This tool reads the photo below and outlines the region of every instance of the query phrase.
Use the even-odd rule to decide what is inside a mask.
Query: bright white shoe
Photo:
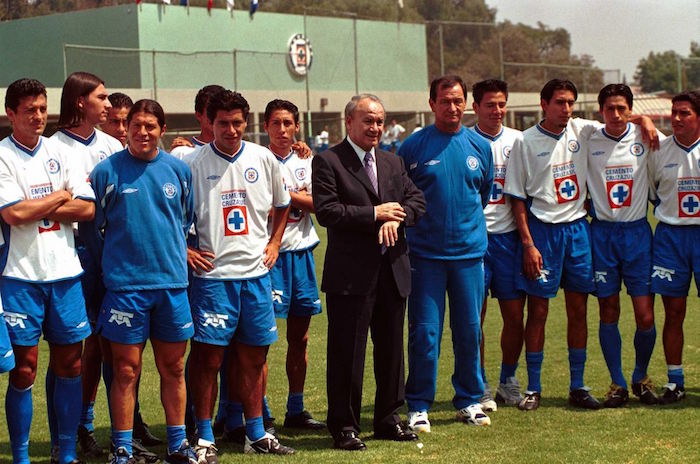
[[[483,410],[488,412],[492,412],[497,410],[497,404],[493,397],[488,383],[484,383],[484,395],[478,400],[481,405]]]
[[[468,406],[458,411],[456,415],[457,420],[466,423],[470,425],[482,426],[491,425],[491,420],[483,411],[481,404],[477,403]]]
[[[429,433],[431,432],[431,426],[428,417],[428,413],[425,411],[412,411],[408,413],[408,427],[413,431],[418,433],[422,432]]]
[[[505,383],[500,383],[496,395],[496,401],[504,403],[508,405],[514,405],[516,406],[524,399],[520,391],[520,386],[516,377],[508,377]]]

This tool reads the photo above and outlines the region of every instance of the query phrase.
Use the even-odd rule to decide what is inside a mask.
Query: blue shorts
[[[95,329],[105,291],[104,285],[101,276],[101,272],[95,261],[84,246],[79,246],[77,250],[84,272],[81,277],[82,289],[88,318],[93,329]]]
[[[594,277],[596,289],[595,295],[601,298],[612,296],[620,292],[623,279],[629,296],[643,296],[651,294],[651,287],[652,235],[651,228],[647,220],[644,218],[633,222],[610,222],[593,220],[591,224],[591,236]]]
[[[317,286],[314,261],[312,249],[284,252],[280,253],[275,265],[269,272],[271,283],[275,317],[285,319],[290,315],[297,317],[308,317],[321,313],[321,303]]]
[[[219,280],[195,278],[191,289],[192,314],[195,325],[194,341],[221,346],[228,346],[234,337],[237,342],[252,346],[268,346],[277,340],[277,329],[273,307],[270,279],[267,274],[258,278],[238,280]]]
[[[113,342],[124,344],[140,344],[151,338],[166,342],[178,342],[187,340],[192,337],[194,332],[186,288],[180,289],[164,289],[129,291],[106,291],[98,319],[98,332],[107,339]]]
[[[693,225],[681,226],[670,225],[659,222],[655,230],[653,249],[653,263],[651,275],[651,289],[653,293],[673,297],[684,297],[688,295],[691,279],[694,275],[697,289],[700,296],[700,246],[700,226]]]
[[[31,282],[3,277],[0,281],[0,286],[5,314],[5,319],[12,344],[20,346],[36,346],[43,331],[45,340],[51,343],[61,345],[73,344],[81,341],[90,335],[92,330],[88,320],[79,277],[47,283]]]
[[[528,219],[530,232],[536,247],[542,256],[543,261],[542,274],[537,280],[527,279],[522,272],[522,252],[518,256],[516,265],[520,272],[517,280],[519,288],[528,294],[545,298],[552,298],[556,296],[559,287],[569,291],[584,293],[592,293],[595,289],[593,274],[589,226],[588,222],[583,218],[570,223],[555,224],[545,223],[530,215]]]
[[[0,316],[3,316],[0,322],[0,373],[8,372],[15,367],[15,358],[6,323],[5,323],[3,311],[0,304]]]
[[[518,290],[516,283],[517,274],[514,264],[517,258],[522,252],[517,231],[513,231],[500,234],[488,234],[488,247],[484,259],[485,294],[487,294],[490,288],[492,298],[502,300],[520,299],[523,295],[522,291]]]

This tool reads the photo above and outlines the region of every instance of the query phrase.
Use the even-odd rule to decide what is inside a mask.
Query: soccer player
[[[11,372],[6,399],[6,413],[14,463],[29,463],[28,447],[32,413],[32,389],[36,375],[39,338],[42,332],[49,343],[50,355],[47,389],[49,418],[55,417],[58,447],[58,463],[63,464],[77,462],[76,439],[81,406],[81,362],[82,342],[91,332],[81,288],[80,276],[82,269],[75,248],[72,222],[77,221],[91,221],[94,215],[94,196],[81,166],[42,135],[47,121],[47,103],[45,86],[34,79],[21,79],[10,84],[6,92],[5,108],[14,132],[0,143],[0,214],[4,222],[3,233],[7,248],[7,260],[0,283],[7,324],[17,363]]]
[[[473,425],[490,425],[490,419],[483,411],[480,401],[485,392],[480,370],[480,309],[484,300],[484,281],[483,258],[487,248],[487,229],[483,211],[491,194],[494,173],[491,148],[485,139],[462,125],[461,121],[467,102],[466,86],[459,76],[444,76],[431,82],[429,103],[435,115],[435,124],[409,136],[402,144],[398,154],[404,161],[409,177],[424,194],[427,205],[426,214],[416,226],[406,230],[410,252],[412,288],[408,303],[409,337],[408,345],[409,373],[406,386],[406,398],[408,406],[408,425],[415,431],[430,432],[428,412],[435,398],[438,361],[445,314],[445,291],[450,297],[450,322],[455,360],[452,382],[455,389],[453,404],[457,411],[457,420]]]
[[[656,335],[650,277],[651,273],[652,235],[647,218],[647,207],[649,188],[647,165],[650,149],[643,143],[641,127],[631,123],[633,98],[630,88],[623,84],[611,84],[604,87],[598,95],[599,108],[606,125],[592,134],[587,145],[588,169],[587,185],[591,201],[590,214],[593,218],[591,225],[591,237],[594,278],[600,313],[599,339],[612,382],[603,405],[607,407],[620,407],[628,401],[629,392],[621,364],[621,338],[618,324],[620,313],[620,292],[622,279],[632,300],[637,328],[634,339],[636,360],[632,378],[632,389],[643,404],[655,404],[658,400],[647,371],[655,343]]]
[[[238,93],[225,90],[210,97],[206,114],[213,129],[214,141],[200,149],[191,161],[198,246],[188,248],[188,263],[195,273],[190,292],[195,333],[192,345],[190,367],[190,386],[195,407],[198,436],[196,451],[200,462],[218,463],[211,422],[211,414],[214,402],[213,389],[227,346],[233,346],[228,360],[234,364],[237,374],[234,387],[243,406],[246,423],[245,453],[293,454],[294,450],[279,443],[276,437],[266,432],[263,423],[264,370],[269,347],[277,338],[269,271],[277,259],[289,209],[290,198],[283,181],[279,163],[269,150],[243,140],[249,109],[247,101]],[[268,214],[272,216],[272,233],[268,233]]]
[[[176,137],[173,141],[170,148],[170,154],[182,160],[198,148],[212,141],[214,137],[211,125],[207,117],[206,108],[210,97],[224,89],[224,88],[218,85],[207,85],[199,90],[195,98],[195,117],[200,125],[200,135],[191,137],[189,140],[182,137]]]
[[[671,122],[674,135],[662,141],[659,151],[651,155],[648,162],[653,198],[656,204],[654,214],[659,221],[655,231],[653,246],[653,265],[651,277],[651,292],[661,295],[666,315],[663,331],[663,341],[668,373],[668,382],[665,386],[660,400],[664,405],[685,399],[684,374],[682,364],[682,353],[684,340],[683,325],[686,312],[687,297],[691,279],[694,275],[697,286],[700,281],[700,256],[697,245],[700,241],[700,91],[681,92],[672,99]]]
[[[184,357],[187,341],[194,334],[186,289],[188,285],[185,236],[193,220],[190,170],[185,163],[158,149],[158,145],[165,128],[165,116],[161,106],[153,100],[140,100],[134,104],[127,117],[128,129],[128,147],[97,164],[90,177],[97,199],[93,236],[99,254],[106,291],[100,311],[97,330],[110,344],[114,374],[110,394],[112,421],[112,436],[115,448],[112,464],[131,463],[135,390],[141,368],[142,352],[146,339],[150,338],[161,381],[161,400],[165,411],[167,438],[167,462],[196,464],[196,457],[185,436],[185,406]]]
[[[287,320],[287,337],[288,345],[286,366],[289,388],[284,426],[292,428],[319,429],[324,428],[325,424],[315,419],[304,408],[304,386],[308,362],[308,331],[312,315],[321,313],[321,305],[316,280],[313,250],[320,243],[310,216],[314,211],[311,189],[311,158],[301,159],[292,148],[299,129],[299,109],[292,103],[285,100],[273,100],[267,104],[264,116],[264,128],[270,139],[269,149],[278,159],[283,178],[291,198],[291,209],[285,228],[278,259],[270,272],[275,316]]]
[[[102,131],[120,141],[124,148],[127,144],[127,136],[128,132],[127,121],[128,112],[133,105],[133,101],[128,95],[118,92],[114,92],[108,96],[111,106],[108,110],[107,120],[99,125]]]
[[[472,129],[490,144],[494,168],[494,181],[488,204],[484,209],[488,238],[488,246],[484,259],[485,297],[489,289],[493,298],[497,298],[503,321],[501,337],[502,360],[500,378],[496,399],[508,405],[517,405],[522,399],[519,383],[515,375],[523,343],[523,312],[525,301],[524,293],[517,289],[516,280],[517,270],[513,265],[519,252],[517,231],[511,208],[511,199],[503,193],[505,177],[511,149],[516,140],[522,139],[522,132],[502,126],[507,110],[508,87],[506,82],[492,79],[476,83],[472,88],[473,100],[472,107],[477,117],[477,122]],[[481,344],[481,368],[485,391],[484,395],[480,401],[486,411],[495,410],[496,406],[484,372],[483,348],[484,344],[483,327],[487,306],[486,297],[481,312],[482,339]]]

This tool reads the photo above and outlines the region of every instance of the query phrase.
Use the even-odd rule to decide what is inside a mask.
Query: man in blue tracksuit
[[[479,400],[485,392],[480,372],[479,348],[480,340],[480,310],[484,295],[483,257],[487,247],[487,235],[483,207],[487,204],[493,181],[492,157],[489,144],[460,123],[466,104],[466,86],[459,76],[444,76],[431,82],[429,103],[435,115],[435,124],[408,137],[397,154],[403,159],[410,178],[423,191],[427,204],[426,216],[418,225],[407,232],[412,266],[412,292],[408,301],[409,335],[409,373],[406,389],[410,427],[416,432],[430,432],[430,424],[427,413],[434,400],[436,388],[437,370],[445,309],[445,290],[450,298],[450,320],[456,367],[452,379],[455,392],[453,403],[457,410],[457,419],[471,425],[490,425],[490,419],[482,410]]]

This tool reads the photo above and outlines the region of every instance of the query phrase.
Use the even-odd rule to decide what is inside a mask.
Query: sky
[[[620,69],[622,74],[626,75],[628,83],[632,81],[638,62],[652,51],[659,52],[674,50],[682,56],[689,56],[691,41],[700,42],[700,0],[486,0],[487,6],[497,9],[497,22],[508,20],[513,23],[521,23],[536,27],[538,20],[552,29],[562,27],[570,32],[573,55],[590,54],[595,60],[595,64],[602,69]]]

